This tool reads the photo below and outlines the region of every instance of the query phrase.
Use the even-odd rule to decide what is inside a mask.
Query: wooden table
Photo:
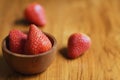
[[[2,51],[0,48],[0,80],[120,80],[120,1],[118,0],[40,0],[36,1],[32,0],[0,0],[0,46],[2,41],[12,28],[13,29],[19,29],[23,31],[24,31],[28,30],[28,26],[24,21],[23,12],[27,4],[34,2],[37,2],[44,6],[44,7],[46,11],[47,20],[47,24],[44,28],[40,28],[44,31],[50,33],[56,37],[58,43],[57,54],[56,58],[52,64],[46,71],[42,73],[37,75],[25,76],[18,73],[13,72],[7,65],[4,60],[2,55]],[[90,49],[82,56],[76,59],[72,60],[68,59],[62,55],[62,53],[66,53],[65,49],[67,45],[67,41],[69,36],[73,33],[75,33],[76,32],[81,32],[85,33],[91,37],[92,41],[92,45]]]

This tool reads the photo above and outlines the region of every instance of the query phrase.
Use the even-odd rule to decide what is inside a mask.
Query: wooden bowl
[[[56,47],[57,43],[56,40],[52,35],[45,33],[50,40],[52,44],[52,48],[50,50],[40,54],[34,55],[27,55],[16,53],[11,52],[8,48],[8,36],[3,40],[2,45],[3,56],[5,59],[5,60],[10,67],[14,70],[21,73],[26,74],[34,74],[39,73],[45,71],[52,62],[53,61],[55,57]]]

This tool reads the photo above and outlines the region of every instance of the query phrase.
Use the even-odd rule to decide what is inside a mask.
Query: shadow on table
[[[67,55],[67,47],[64,47],[59,50],[59,51],[62,56],[67,59],[71,60]]]
[[[3,56],[0,56],[0,79],[2,79],[6,78],[12,74],[13,73],[9,68],[5,62],[5,59],[4,61]]]
[[[4,57],[0,55],[0,80],[7,80],[7,79],[11,80],[15,79],[13,80],[18,80],[18,78],[24,79],[25,78],[30,79],[28,78],[33,78],[37,76],[40,76],[40,74],[30,75],[24,75],[16,72],[10,69],[7,64],[3,58]]]
[[[14,25],[22,25],[26,26],[30,25],[30,21],[29,23],[26,19],[22,18],[24,19],[18,19],[14,21]]]

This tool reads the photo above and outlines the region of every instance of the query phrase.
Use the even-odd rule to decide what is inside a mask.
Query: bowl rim
[[[12,52],[8,49],[7,50],[6,42],[6,38],[7,40],[8,36],[5,37],[2,42],[2,49],[9,54],[14,56],[26,58],[34,57],[43,56],[48,54],[55,50],[57,46],[57,41],[54,36],[50,35],[52,34],[46,33],[44,32],[46,36],[51,38],[53,41],[52,48],[49,50],[40,54],[30,55],[21,54]],[[3,51],[3,53],[4,53],[4,52]]]

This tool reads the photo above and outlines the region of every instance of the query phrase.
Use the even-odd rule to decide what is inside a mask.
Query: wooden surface
[[[27,76],[22,75],[14,72],[8,67],[3,58],[1,48],[0,51],[0,80],[120,80],[120,1],[118,0],[37,0],[39,1],[31,0],[0,0],[0,45],[5,36],[8,35],[9,31],[12,29],[19,29],[25,31],[29,29],[28,25],[24,22],[23,11],[26,5],[32,2],[37,2],[43,5],[46,11],[47,19],[47,24],[42,30],[46,32],[50,33],[55,36],[58,42],[57,54],[56,58],[52,64],[46,71],[42,73],[37,75]],[[70,60],[63,56],[62,53],[66,53],[65,48],[67,44],[67,40],[70,34],[74,33],[77,32],[81,32],[85,33],[91,37],[92,41],[92,45],[90,49],[82,56],[76,59],[72,60]]]

